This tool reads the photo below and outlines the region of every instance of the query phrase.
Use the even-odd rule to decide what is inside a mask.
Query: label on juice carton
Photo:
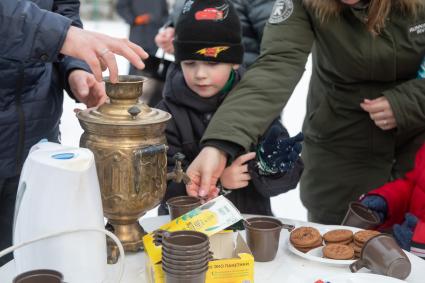
[[[159,229],[169,231],[190,230],[202,232],[209,236],[221,231],[231,225],[237,222],[243,218],[242,216],[235,206],[227,199],[223,196],[220,196],[183,215],[160,227]],[[143,241],[145,249],[150,259],[155,263],[161,262],[161,253],[162,247],[154,245],[154,240],[153,233],[149,233],[143,237]]]

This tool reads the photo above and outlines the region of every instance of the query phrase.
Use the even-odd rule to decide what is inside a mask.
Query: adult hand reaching
[[[375,99],[374,100],[364,99],[364,102],[360,104],[362,109],[369,113],[370,117],[374,122],[377,126],[383,130],[388,130],[393,129],[397,127],[397,122],[396,120],[390,104],[386,97],[382,96]]]
[[[213,147],[204,147],[201,151],[192,163],[191,163],[186,172],[192,182],[185,187],[188,195],[202,198],[208,200],[217,196],[218,190],[216,186],[217,182],[225,167],[227,160],[225,153]]]
[[[68,30],[61,52],[62,54],[74,57],[83,60],[89,65],[95,77],[98,81],[102,81],[102,69],[105,68],[109,69],[111,83],[116,83],[118,80],[118,68],[114,53],[115,54],[121,55],[129,60],[133,65],[139,69],[143,69],[145,65],[141,59],[148,59],[148,54],[139,46],[131,42],[127,39],[120,39],[99,33],[88,31],[72,26]]]
[[[98,106],[102,104],[106,101],[107,97],[105,90],[104,82],[100,82],[96,81],[94,75],[83,70],[78,69],[71,72],[68,77],[68,82],[72,92],[78,101],[85,104],[88,108]]]

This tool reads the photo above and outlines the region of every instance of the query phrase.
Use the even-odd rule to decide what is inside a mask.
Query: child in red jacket
[[[415,254],[425,260],[425,143],[420,149],[416,156],[414,169],[406,174],[404,178],[390,182],[366,194],[361,201],[364,205],[375,211],[380,217],[383,224],[379,227],[383,229],[392,227],[394,236],[397,241],[402,248]]]

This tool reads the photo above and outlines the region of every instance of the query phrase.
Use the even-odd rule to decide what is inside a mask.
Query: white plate
[[[329,276],[325,276],[321,278],[314,278],[311,280],[305,281],[305,283],[310,283],[321,282],[318,280],[322,280],[323,282],[338,283],[372,283],[370,282],[377,283],[400,283],[407,282],[395,278],[386,276],[369,273],[345,273],[343,274],[333,275]]]
[[[313,249],[306,253],[304,253],[298,250],[293,246],[288,237],[288,246],[290,251],[295,254],[299,256],[308,260],[323,263],[332,265],[347,266],[354,262],[356,260],[338,260],[323,258],[323,254],[322,252],[323,246]],[[322,235],[329,231],[339,229],[347,229],[353,231],[353,233],[362,230],[358,228],[346,226],[330,225],[309,225],[309,227],[313,227],[319,230],[320,234]]]

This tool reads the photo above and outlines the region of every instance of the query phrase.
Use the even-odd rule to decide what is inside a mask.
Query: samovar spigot
[[[173,171],[167,173],[167,181],[172,180],[173,182],[180,183],[183,181],[186,185],[190,183],[190,179],[188,175],[186,174],[182,168],[182,162],[185,158],[185,155],[179,152],[172,157],[175,161],[175,165]]]

